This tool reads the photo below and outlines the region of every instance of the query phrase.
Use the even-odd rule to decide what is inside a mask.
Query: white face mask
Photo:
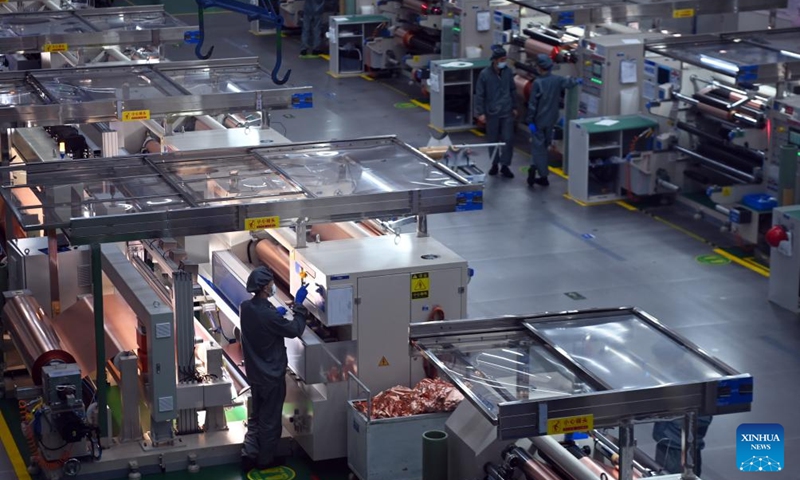
[[[503,69],[506,68],[507,64],[507,62],[498,62],[497,66],[498,66],[499,69]]]
[[[270,290],[270,296],[272,297],[276,296],[277,292],[277,289],[275,284],[273,283]]]

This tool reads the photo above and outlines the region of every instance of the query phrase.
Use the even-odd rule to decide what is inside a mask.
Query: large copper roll
[[[552,45],[536,40],[531,39],[527,39],[524,46],[525,52],[529,55],[534,56],[540,54],[544,54],[549,56],[554,54],[554,50],[557,54],[557,49]]]
[[[6,303],[3,310],[8,321],[6,326],[10,334],[12,342],[22,357],[23,362],[31,375],[36,386],[42,384],[42,368],[48,365],[56,363],[75,363],[74,357],[62,348],[62,344],[49,319],[30,291],[6,292]]]
[[[255,248],[257,257],[261,262],[269,267],[282,283],[286,286],[290,285],[290,265],[289,252],[281,245],[269,240],[262,240],[257,243]]]
[[[700,102],[696,105],[699,110],[704,113],[711,116],[722,119],[731,119],[731,113],[726,111]]]
[[[519,75],[515,75],[514,79],[517,95],[522,98],[527,102],[530,97],[530,94],[532,89],[533,81]]]
[[[345,231],[337,224],[317,224],[310,227],[312,236],[317,234],[320,235],[320,240],[322,241],[341,240],[354,238],[351,234]]]
[[[65,349],[73,354],[76,362],[81,368],[83,373],[93,376],[97,369],[96,358],[96,346],[94,332],[94,313],[93,297],[86,296],[63,312],[53,322],[53,326]],[[136,331],[138,321],[135,314],[120,295],[116,294],[104,295],[105,354],[107,359],[111,359],[123,351],[135,351],[137,346]]]

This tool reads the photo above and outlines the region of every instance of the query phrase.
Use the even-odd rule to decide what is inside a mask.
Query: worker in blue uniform
[[[536,61],[538,76],[534,81],[528,104],[526,120],[532,136],[532,152],[531,165],[527,180],[528,185],[532,187],[535,183],[544,186],[549,186],[548,150],[552,141],[554,127],[559,120],[560,102],[561,96],[564,90],[574,87],[582,83],[582,79],[578,78],[564,77],[552,74],[553,62],[549,56],[540,53]]]
[[[483,123],[486,127],[486,137],[488,143],[497,143],[501,142],[505,144],[498,152],[495,147],[490,149],[492,164],[488,174],[497,175],[498,171],[506,178],[515,178],[510,169],[513,153],[514,124],[517,113],[516,104],[516,90],[513,72],[507,66],[507,54],[502,45],[493,45],[491,56],[491,65],[482,70],[478,78],[475,95],[475,113],[479,122]]]
[[[304,0],[302,23],[301,56],[307,56],[310,49],[312,55],[320,55],[322,52],[321,48],[322,36],[322,22],[326,4],[325,0]]]
[[[284,306],[276,309],[268,299],[276,293],[273,273],[267,267],[258,267],[247,277],[246,290],[253,294],[253,298],[242,302],[240,309],[240,319],[245,367],[248,381],[251,387],[252,400],[242,452],[242,469],[247,472],[254,468],[263,469],[275,467],[283,463],[275,455],[282,431],[282,409],[286,394],[285,376],[288,363],[284,338],[297,338],[304,332],[308,311],[302,306],[307,294],[306,285],[302,286],[295,296],[292,321],[283,317],[287,312]]]
[[[657,443],[656,450],[656,461],[659,465],[663,466],[666,473],[675,474],[683,473],[682,456],[682,433],[683,419],[676,419],[678,420],[657,422],[654,425],[652,436]],[[701,452],[705,445],[704,436],[705,438],[712,420],[711,416],[698,416],[697,421],[698,426],[696,439],[697,441],[697,450],[695,470],[696,475],[701,476]]]

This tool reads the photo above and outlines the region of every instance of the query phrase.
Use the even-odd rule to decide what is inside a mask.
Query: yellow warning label
[[[426,273],[416,273],[411,275],[411,296],[412,300],[428,298],[429,296],[430,284],[429,273],[425,272]]]
[[[64,43],[59,43],[55,44],[43,44],[42,51],[46,53],[59,52],[63,52],[68,51],[68,44]]]
[[[673,10],[673,18],[677,19],[682,18],[691,18],[695,16],[695,9],[691,8],[686,8],[688,9],[679,9]]]
[[[730,187],[723,187],[722,190],[722,195],[727,197],[732,195],[732,188]]]
[[[280,225],[280,216],[272,216],[270,217],[259,217],[249,218],[245,219],[245,230],[249,231],[278,228]]]
[[[548,419],[547,434],[552,435],[591,431],[594,427],[593,419],[593,415],[576,416],[553,419]]]
[[[383,357],[382,357],[378,365],[380,367],[385,367],[389,366],[389,363],[385,356]]]
[[[124,122],[147,120],[151,118],[150,114],[150,110],[133,110],[129,111],[123,111],[121,119]]]

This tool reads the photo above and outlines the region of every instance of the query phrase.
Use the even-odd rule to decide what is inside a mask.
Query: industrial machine
[[[162,5],[147,6],[32,12],[4,13],[0,19],[0,52],[3,56],[5,68],[9,70],[33,70],[41,68],[54,68],[75,67],[103,61],[125,61],[136,60],[157,61],[163,58],[163,48],[167,43],[178,44],[183,42],[185,33],[191,28],[165,12]]]
[[[674,129],[661,128],[663,136],[659,143],[678,156],[663,156],[672,168],[662,165],[656,166],[656,172],[661,171],[662,179],[672,185],[652,192],[676,191],[678,201],[695,210],[698,216],[712,219],[750,245],[757,245],[769,223],[769,214],[775,203],[768,198],[776,192],[777,168],[770,169],[770,156],[777,155],[776,145],[770,146],[769,108],[774,99],[778,101],[795,87],[794,72],[800,70],[797,56],[779,42],[790,34],[786,31],[775,31],[775,46],[763,40],[772,36],[763,32],[675,38],[649,43],[646,49],[671,60],[663,61],[655,57],[646,61],[644,94],[651,113],[661,118],[662,128],[666,119],[671,119]]]
[[[423,356],[463,393],[465,399],[447,420],[449,475],[452,480],[468,478],[511,479],[519,472],[526,478],[625,479],[648,477],[664,479],[696,478],[693,472],[697,452],[696,433],[698,416],[726,414],[749,411],[753,400],[753,377],[741,374],[673,332],[648,314],[637,309],[622,308],[498,318],[411,324],[410,337]],[[660,475],[660,467],[635,447],[634,424],[683,417],[685,475]],[[589,432],[595,440],[596,457],[569,440],[562,446],[555,437],[576,432]],[[619,427],[616,440],[598,430]]]
[[[63,158],[108,157],[142,151],[149,139],[155,140],[155,151],[171,149],[172,134],[189,130],[206,130],[224,125],[235,127],[253,124],[265,129],[269,126],[268,110],[280,108],[296,109],[312,107],[312,97],[309,87],[275,88],[270,79],[271,73],[259,65],[255,59],[236,59],[180,62],[140,65],[101,65],[85,67],[78,70],[42,70],[27,74],[12,72],[0,74],[0,81],[17,89],[5,108],[0,108],[1,121],[11,126],[25,125],[10,136],[20,158],[25,161],[47,161]],[[258,139],[257,130],[250,138],[254,146],[270,138]],[[201,114],[218,116],[218,121]],[[11,105],[27,105],[26,110]],[[31,128],[38,125],[47,129]]]
[[[243,432],[242,422],[226,419],[224,407],[243,403],[246,396],[246,365],[242,364],[236,306],[241,299],[248,270],[256,264],[247,260],[251,232],[264,239],[254,246],[259,260],[272,266],[286,291],[297,284],[300,272],[314,285],[307,303],[317,319],[289,348],[293,375],[288,380],[286,430],[315,460],[346,455],[347,372],[362,374],[375,390],[398,383],[407,384],[422,376],[422,361],[408,358],[407,325],[443,311],[452,316],[465,316],[467,272],[466,262],[426,235],[426,214],[448,211],[466,211],[481,208],[481,189],[392,137],[211,151],[186,151],[158,156],[40,162],[5,168],[26,172],[26,187],[33,190],[43,217],[32,219],[21,214],[27,209],[10,202],[15,186],[3,194],[23,230],[69,230],[70,245],[59,255],[90,246],[91,296],[63,300],[62,314],[39,322],[54,326],[53,341],[79,365],[81,374],[104,377],[105,366],[122,395],[120,430],[112,432],[101,416],[86,415],[89,448],[98,437],[104,452],[101,459],[74,455],[53,461],[37,458],[38,465],[56,477],[79,463],[82,474],[110,479],[124,471],[175,470],[236,461]],[[408,216],[417,220],[419,235],[394,235],[327,241],[333,237],[366,236],[368,218],[391,220]],[[96,403],[90,412],[107,412],[106,382],[97,381]],[[399,328],[396,341],[379,344],[363,340],[391,329]],[[398,289],[406,289],[405,308],[383,309]],[[94,317],[98,343],[91,343],[85,325]],[[139,423],[137,392],[140,384],[146,409]],[[60,190],[74,193],[57,199],[34,192]],[[291,298],[282,293],[274,301],[280,306]],[[360,220],[362,225],[330,223]],[[38,277],[48,284],[46,268]],[[54,207],[64,199],[71,207]],[[36,386],[27,391],[38,399]],[[364,263],[352,262],[361,254]]]

